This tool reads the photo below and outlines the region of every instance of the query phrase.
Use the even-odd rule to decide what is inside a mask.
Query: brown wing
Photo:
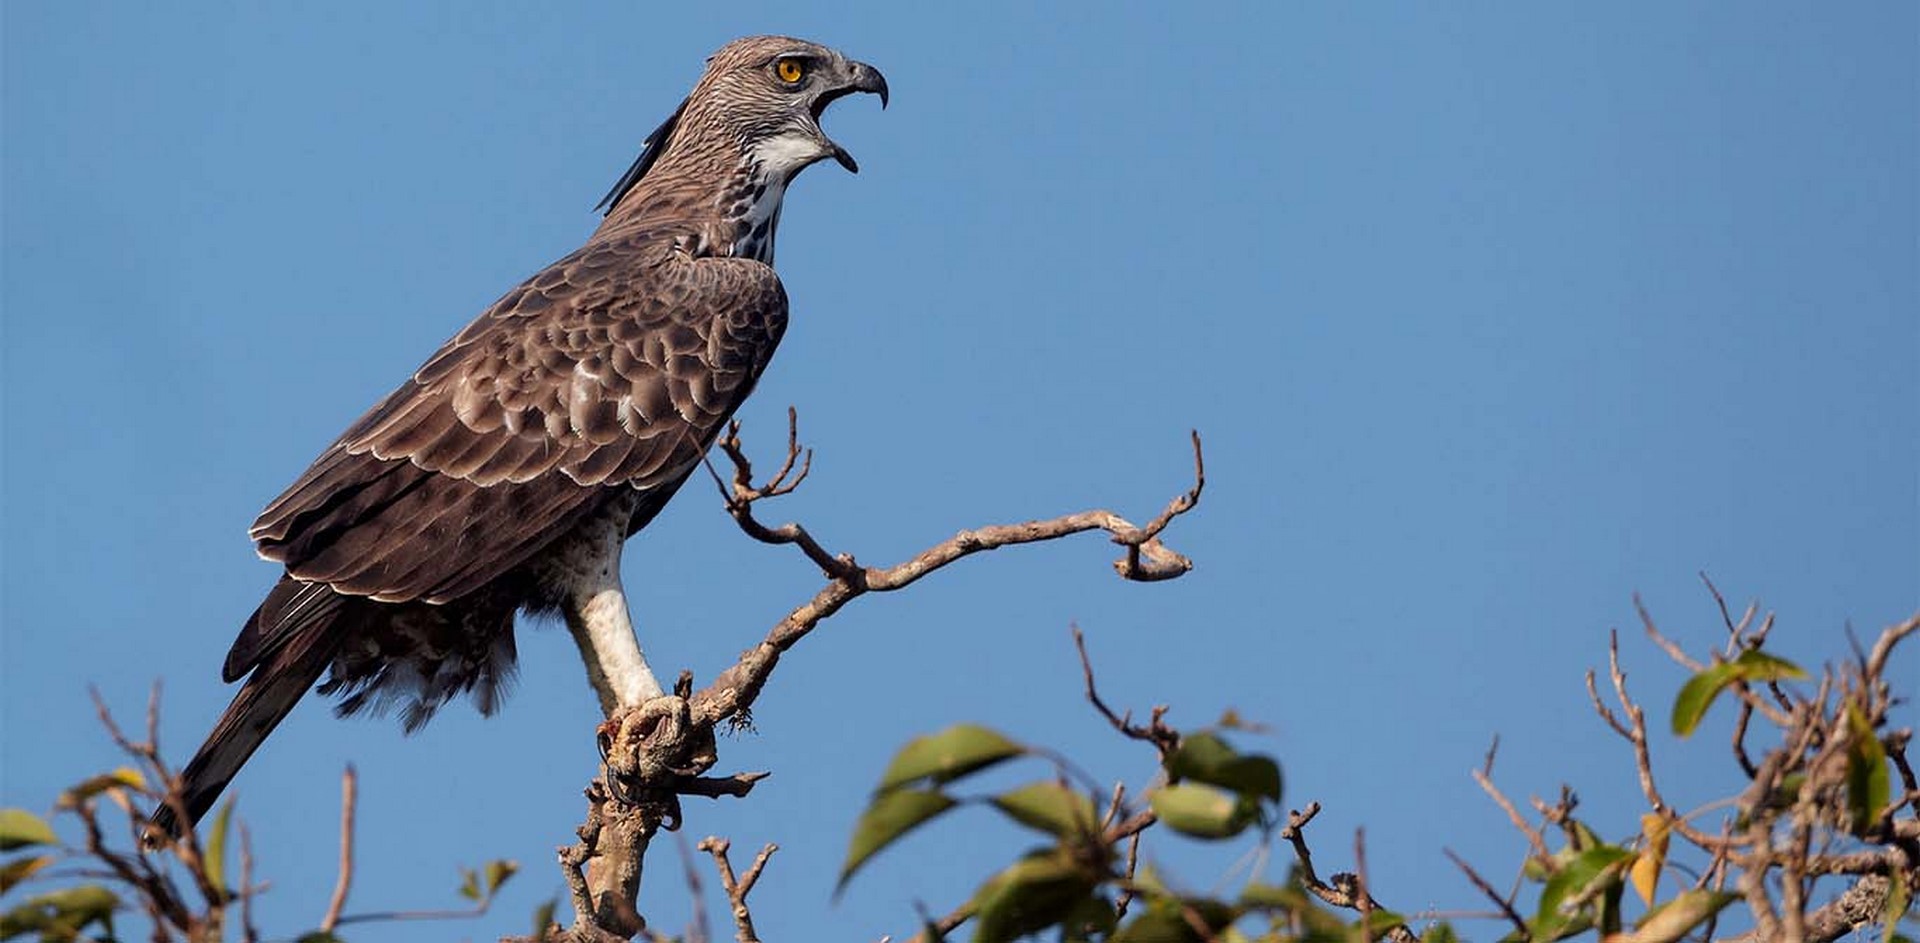
[[[258,518],[251,531],[263,557],[284,563],[290,576],[377,600],[446,603],[500,576],[570,529],[618,487],[671,490],[688,474],[764,369],[785,326],[786,297],[770,267],[749,260],[693,259],[645,233],[588,245],[517,287],[442,348],[414,377],[361,418]]]

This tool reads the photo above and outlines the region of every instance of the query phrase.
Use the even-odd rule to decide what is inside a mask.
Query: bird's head
[[[601,204],[610,210],[652,169],[666,161],[706,164],[750,161],[784,181],[815,162],[831,157],[852,173],[859,169],[851,155],[822,131],[819,119],[833,101],[859,91],[879,95],[883,109],[888,101],[887,81],[877,69],[819,44],[783,36],[755,36],[732,41],[709,57],[705,73],[679,109],[648,138],[642,153]]]

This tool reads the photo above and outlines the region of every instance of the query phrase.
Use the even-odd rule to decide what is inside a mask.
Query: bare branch
[[[702,777],[683,780],[673,785],[677,794],[715,798],[723,796],[742,797],[748,795],[756,784],[772,775],[770,770],[738,773],[723,777]]]
[[[1627,737],[1633,747],[1637,772],[1643,793],[1653,811],[1663,813],[1671,810],[1655,785],[1644,709],[1634,702],[1626,689],[1626,675],[1620,664],[1617,632],[1610,632],[1609,643],[1610,679],[1622,711],[1629,717],[1630,727]]]
[[[941,917],[927,920],[927,921],[942,939],[971,918],[975,912],[975,905],[970,901],[960,905]],[[933,943],[934,938],[930,937],[923,931],[910,938],[906,943]]]
[[[1181,736],[1179,731],[1164,723],[1163,718],[1166,710],[1164,706],[1153,708],[1148,725],[1144,727],[1130,722],[1130,713],[1125,716],[1117,715],[1100,697],[1097,691],[1092,667],[1085,643],[1084,633],[1075,624],[1071,630],[1082,668],[1087,698],[1095,708],[1118,732],[1132,739],[1148,742],[1154,745],[1163,760],[1179,746]]]
[[[1497,906],[1512,925],[1521,939],[1528,939],[1531,935],[1526,923],[1510,902],[1503,897],[1461,857],[1450,849],[1443,849],[1443,853],[1462,871],[1472,884]]]
[[[1747,752],[1745,740],[1753,713],[1752,705],[1743,700],[1739,706],[1732,735],[1731,744],[1736,761],[1746,776],[1750,779],[1757,773],[1757,767]]]
[[[1728,638],[1725,648],[1725,654],[1730,658],[1748,641],[1745,637],[1746,631],[1757,611],[1757,604],[1750,603],[1737,623],[1732,617],[1724,596],[1705,572],[1701,571],[1697,574],[1714,600],[1728,634]],[[1753,640],[1757,645],[1758,639]]]
[[[1889,757],[1895,765],[1900,775],[1908,800],[1908,804],[1916,816],[1920,816],[1920,779],[1916,779],[1916,773],[1905,753],[1912,739],[1912,731],[1908,728],[1889,733],[1883,740]]]
[[[1082,532],[1101,529],[1128,550],[1128,556],[1114,565],[1122,577],[1133,580],[1151,581],[1176,577],[1191,569],[1191,561],[1159,544],[1159,535],[1173,520],[1196,506],[1204,486],[1204,466],[1197,433],[1193,434],[1196,482],[1143,528],[1108,510],[1090,510],[1046,520],[983,527],[961,532],[892,567],[860,567],[851,555],[834,555],[816,542],[796,523],[768,529],[752,518],[753,502],[772,495],[769,488],[740,490],[738,473],[728,510],[751,536],[771,543],[794,543],[831,578],[829,583],[773,626],[764,640],[693,697],[693,723],[707,726],[734,717],[750,707],[783,653],[849,602],[867,593],[897,591],[966,556],[1003,547],[1052,540]]]
[[[1134,897],[1133,882],[1137,873],[1139,851],[1141,842],[1141,832],[1137,831],[1128,836],[1128,846],[1124,874],[1124,883],[1115,903],[1116,919],[1124,918]]]
[[[1704,670],[1706,666],[1691,657],[1677,644],[1660,633],[1638,593],[1633,596],[1633,603],[1641,621],[1645,634],[1674,661],[1694,673]]]
[[[240,849],[240,886],[239,897],[243,938],[246,943],[258,943],[261,935],[254,921],[252,902],[259,890],[254,881],[254,861],[250,830],[244,822],[239,825]]]
[[[1805,916],[1805,940],[1809,943],[1827,943],[1879,921],[1883,916],[1893,884],[1886,876],[1869,875],[1862,877],[1839,897]],[[1775,938],[1770,928],[1764,923],[1753,931],[1720,940],[1715,943],[1768,943]]]
[[[791,493],[808,475],[811,455],[799,445],[796,414],[790,409],[786,456],[777,472],[764,482],[756,482],[735,421],[715,444],[734,466],[730,481],[709,463],[708,468],[729,514],[749,537],[772,544],[793,544],[827,576],[828,583],[772,626],[765,638],[696,693],[686,677],[673,693],[611,715],[599,730],[604,766],[588,793],[589,812],[578,843],[562,850],[560,859],[575,913],[575,935],[590,940],[595,932],[632,935],[645,925],[635,908],[646,850],[655,831],[680,827],[680,795],[741,796],[765,773],[702,777],[718,761],[714,730],[720,723],[748,724],[751,708],[783,654],[849,602],[867,593],[896,591],[966,556],[1007,546],[1051,540],[1086,531],[1103,530],[1127,552],[1114,566],[1123,578],[1145,581],[1173,578],[1190,570],[1191,562],[1160,544],[1160,536],[1173,520],[1194,508],[1204,487],[1204,462],[1197,433],[1193,434],[1195,481],[1142,528],[1107,510],[1093,510],[1051,519],[965,530],[892,567],[864,567],[849,554],[834,554],[796,522],[769,528],[755,517],[756,503]],[[1135,815],[1109,830],[1136,829],[1113,838],[1116,843],[1155,821]],[[1157,711],[1148,732],[1163,726]],[[590,859],[596,863],[590,876],[584,867]]]
[[[1544,864],[1550,864],[1552,859],[1551,853],[1546,846],[1542,833],[1523,818],[1517,808],[1493,783],[1489,775],[1479,770],[1473,770],[1472,775],[1477,784],[1505,811],[1513,825],[1526,836],[1535,856]]]
[[[676,841],[683,867],[683,876],[687,887],[691,913],[684,943],[710,943],[713,939],[708,920],[704,888],[700,869],[695,859],[695,848],[690,846],[683,833],[676,833]]]
[[[1388,910],[1372,896],[1368,888],[1365,875],[1364,831],[1356,831],[1355,848],[1356,873],[1338,873],[1332,876],[1331,883],[1321,880],[1312,864],[1312,855],[1305,839],[1305,828],[1321,810],[1321,804],[1313,800],[1302,810],[1289,810],[1287,823],[1279,834],[1292,845],[1299,868],[1298,874],[1304,889],[1331,906],[1357,911],[1361,916],[1362,929],[1368,939],[1375,938],[1370,918],[1374,910]],[[1396,943],[1417,943],[1417,936],[1402,922],[1385,930],[1385,938]]]
[[[713,855],[721,879],[723,890],[727,896],[735,922],[737,943],[759,943],[746,900],[768,861],[779,846],[772,843],[765,845],[745,874],[737,878],[728,856],[730,841],[717,837],[707,837],[696,847]]]
[[[1374,901],[1370,893],[1366,867],[1364,829],[1356,827],[1354,842],[1354,860],[1355,864],[1354,881],[1355,908],[1360,915],[1360,926],[1362,939],[1371,943],[1374,937],[1371,919],[1374,907]]]
[[[353,850],[357,779],[355,768],[350,763],[343,772],[341,784],[341,809],[338,877],[326,911],[319,926],[321,933],[330,934],[338,924],[349,893],[352,878],[354,857]]]
[[[1903,622],[1890,627],[1881,633],[1866,660],[1864,672],[1868,678],[1881,678],[1892,651],[1902,639],[1920,630],[1920,614],[1916,614]]]

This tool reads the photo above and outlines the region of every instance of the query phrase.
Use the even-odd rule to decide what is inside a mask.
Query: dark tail
[[[183,789],[180,798],[187,816],[186,828],[191,828],[210,809],[240,769],[331,664],[341,641],[342,613],[336,604],[302,612],[295,626],[282,623],[281,640],[254,666],[250,676],[182,773]],[[169,837],[178,837],[183,829],[172,806],[164,805],[151,816],[150,828]],[[267,619],[278,623],[281,613],[268,611],[282,594],[276,591],[247,624],[250,631]]]

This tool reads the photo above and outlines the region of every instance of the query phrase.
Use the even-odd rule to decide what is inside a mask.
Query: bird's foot
[[[716,743],[711,725],[694,723],[687,697],[678,693],[652,698],[636,706],[619,710],[599,726],[597,733],[606,768],[609,791],[623,803],[639,805],[644,792],[678,795],[677,784],[700,776],[717,763]]]

